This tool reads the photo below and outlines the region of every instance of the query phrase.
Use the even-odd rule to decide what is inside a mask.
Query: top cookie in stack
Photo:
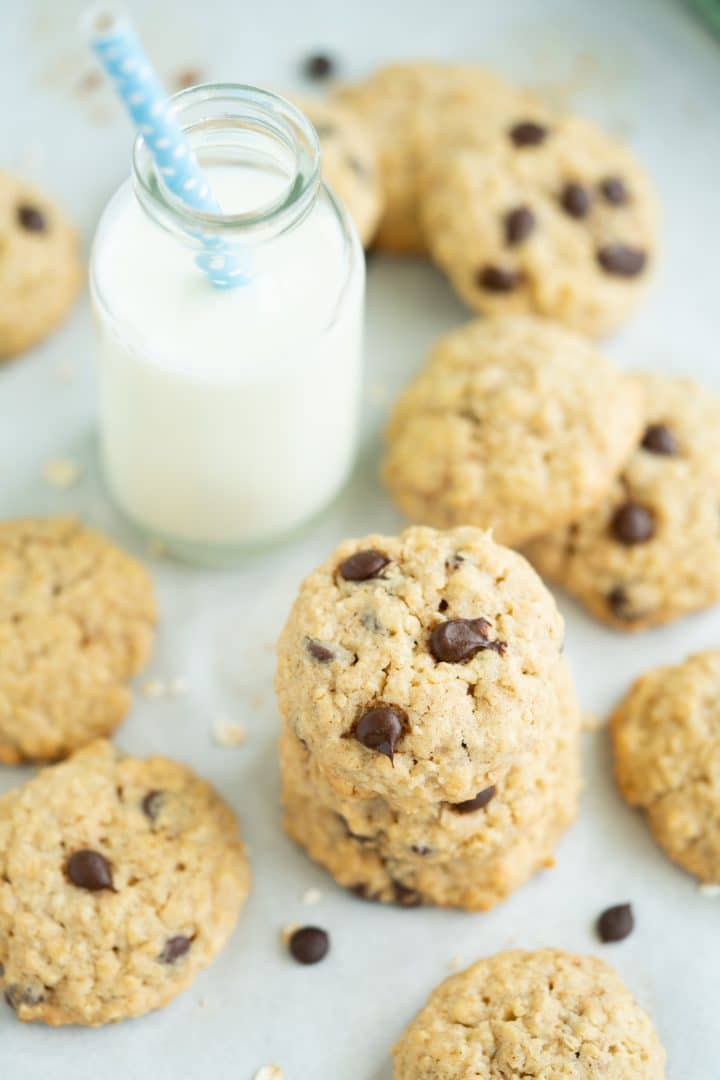
[[[385,67],[362,84],[339,91],[340,98],[360,115],[373,133],[378,147],[385,206],[376,242],[382,249],[406,253],[430,252],[466,302],[475,310],[492,313],[534,312],[550,316],[594,337],[619,326],[637,305],[654,264],[659,213],[654,193],[645,173],[629,150],[585,120],[560,114],[536,96],[476,67],[422,63]]]

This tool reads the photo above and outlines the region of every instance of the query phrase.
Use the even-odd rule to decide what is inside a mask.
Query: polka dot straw
[[[214,197],[208,181],[169,102],[164,87],[149,61],[140,41],[127,18],[110,11],[90,12],[86,21],[91,46],[150,151],[157,170],[167,188],[188,206],[194,209],[214,213],[222,213],[222,208]],[[215,236],[199,234],[199,238],[207,250],[196,256],[196,263],[206,274],[215,287],[225,289],[247,284],[250,279],[248,253],[226,243]]]

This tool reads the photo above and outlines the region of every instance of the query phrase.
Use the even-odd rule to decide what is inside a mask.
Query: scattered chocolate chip
[[[481,791],[473,798],[457,804],[451,804],[451,807],[456,813],[463,814],[471,813],[488,805],[495,795],[497,790],[495,785],[492,785]]]
[[[353,732],[354,738],[367,748],[387,756],[392,762],[397,744],[407,727],[407,717],[404,711],[394,706],[379,705],[368,710],[361,716],[356,725]]]
[[[515,146],[520,147],[536,146],[541,144],[546,138],[548,134],[548,128],[533,121],[523,121],[514,125],[509,132],[510,137]]]
[[[393,881],[394,897],[394,902],[403,907],[410,908],[418,907],[422,905],[422,895],[414,889],[408,887],[397,881]]]
[[[367,549],[355,553],[343,561],[339,568],[340,575],[347,581],[363,581],[378,577],[381,571],[389,564],[390,560],[384,553],[374,549]]]
[[[443,597],[438,604],[438,611],[443,614],[449,607],[447,600]]]
[[[425,845],[420,844],[416,845],[414,844],[411,848],[412,852],[419,856],[423,857],[429,855],[431,852],[431,848]]]
[[[453,619],[437,625],[433,630],[430,637],[430,651],[437,662],[460,663],[470,660],[478,652],[485,649],[491,649],[502,655],[506,651],[507,643],[499,640],[490,640],[488,635],[491,625],[487,619],[480,618],[476,619]]]
[[[614,205],[624,205],[630,201],[629,192],[623,180],[618,177],[608,177],[600,182],[599,188],[602,195],[606,201]]]
[[[159,812],[162,800],[163,793],[158,790],[151,790],[143,799],[141,805],[142,811],[151,821],[155,821]]]
[[[334,74],[335,68],[335,64],[332,58],[326,54],[319,53],[308,57],[304,62],[303,67],[304,74],[310,79],[319,80],[323,80],[328,78]]]
[[[162,950],[157,958],[159,962],[166,964],[172,964],[177,960],[188,952],[192,944],[193,939],[185,935],[175,935],[167,940]]]
[[[591,204],[590,196],[587,190],[580,184],[571,182],[565,185],[560,197],[560,202],[564,210],[572,217],[578,219],[582,219],[586,217],[589,212]]]
[[[21,227],[28,231],[37,232],[44,232],[47,227],[47,221],[43,212],[33,205],[27,204],[20,204],[17,209],[17,220]]]
[[[487,291],[499,293],[507,293],[512,291],[522,282],[522,272],[489,264],[477,272],[476,279],[476,284]]]
[[[604,943],[621,941],[630,935],[634,928],[634,917],[632,907],[628,902],[608,908],[599,917],[596,924],[599,938]]]
[[[609,274],[624,277],[633,277],[639,275],[645,268],[647,259],[644,251],[619,243],[606,245],[598,250],[597,255],[598,264]]]
[[[609,608],[616,617],[623,619],[628,619],[629,596],[626,590],[623,586],[618,585],[612,588],[606,597]]]
[[[365,883],[359,883],[348,887],[350,892],[351,892],[360,899],[368,901],[375,901],[376,897],[371,893],[368,887]]]
[[[73,853],[70,857],[67,864],[67,874],[70,881],[78,887],[91,891],[112,890],[113,886],[111,866],[104,856],[97,852],[89,849],[82,849]]]
[[[679,450],[678,440],[673,432],[667,425],[660,423],[648,425],[641,443],[642,447],[650,452],[661,455],[674,456],[678,454]]]
[[[335,656],[332,650],[313,639],[308,639],[306,646],[307,652],[317,661],[321,663],[327,663],[333,660]]]
[[[522,243],[534,230],[536,223],[535,214],[526,206],[520,206],[508,212],[505,216],[504,221],[505,239],[508,246],[516,246]]]
[[[459,553],[455,553],[447,562],[447,567],[454,569],[459,569],[464,563],[466,561],[464,556]]]
[[[330,949],[330,939],[328,933],[322,929],[311,925],[297,929],[291,936],[287,945],[294,959],[301,964],[306,965],[316,964],[324,959]]]
[[[6,988],[4,995],[6,1003],[15,1011],[22,1005],[35,1006],[41,1003],[44,999],[42,993],[30,987],[19,984],[12,984]]]
[[[643,505],[628,500],[615,511],[611,523],[611,530],[616,539],[627,546],[631,546],[646,542],[652,538],[655,532],[655,521],[653,513]]]

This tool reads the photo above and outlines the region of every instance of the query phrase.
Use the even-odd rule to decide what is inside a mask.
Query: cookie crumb
[[[159,699],[167,696],[167,687],[166,683],[158,679],[147,681],[142,687],[142,693],[149,699]]]
[[[50,459],[44,466],[43,475],[45,481],[49,486],[59,489],[68,489],[78,483],[81,475],[81,468],[76,462],[69,458],[65,459]]]
[[[702,883],[698,885],[698,890],[700,894],[706,897],[712,898],[720,896],[720,884],[714,883]]]
[[[320,889],[316,888],[310,888],[303,894],[303,903],[308,906],[315,906],[321,902],[323,895]]]
[[[215,719],[213,726],[213,737],[215,742],[219,745],[225,748],[236,748],[242,746],[245,742],[247,738],[247,733],[245,728],[242,724],[230,721],[225,716],[221,716]]]
[[[284,1074],[281,1068],[275,1064],[269,1064],[261,1067],[255,1074],[253,1080],[284,1080]]]

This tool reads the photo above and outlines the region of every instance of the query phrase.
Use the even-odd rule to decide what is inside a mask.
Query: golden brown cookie
[[[597,958],[579,956],[546,948],[537,952],[509,951],[484,959],[440,984],[393,1049],[394,1080],[508,1080],[521,1077],[554,1080],[663,1080],[665,1053],[650,1019],[611,967]]]
[[[111,733],[124,718],[132,699],[126,683],[143,667],[151,649],[156,612],[152,582],[142,566],[98,533],[87,529],[71,518],[17,520],[0,523],[0,762],[14,764],[24,760],[42,761],[60,758],[97,737]]]
[[[469,524],[492,529],[496,540],[515,546],[577,517],[581,507],[592,509],[611,489],[616,476],[641,434],[643,402],[640,388],[614,368],[589,342],[559,325],[533,316],[507,316],[474,321],[443,337],[434,348],[427,363],[402,394],[392,412],[387,434],[388,450],[383,469],[384,480],[400,508],[414,520],[440,527]]]
[[[720,530],[717,525],[720,502],[720,397],[692,380],[645,374],[635,377],[646,398],[644,424],[635,449],[605,499],[593,510],[564,528],[532,542],[525,551],[543,575],[577,596],[594,615],[618,629],[632,631],[658,625],[720,601]]]
[[[74,227],[48,198],[28,183],[0,171],[0,361],[15,356],[46,336],[67,313],[80,290],[84,277],[81,265],[78,238]]]
[[[681,664],[654,669],[638,679],[613,714],[611,722],[616,778],[621,791],[629,803],[643,811],[655,837],[671,858],[704,882],[720,884],[720,651],[714,650],[694,655]]]
[[[124,756],[106,741],[97,741],[60,765],[46,769],[21,788],[0,798],[0,981],[6,999],[21,1020],[94,1026],[137,1016],[164,1005],[187,986],[225,945],[249,890],[249,870],[233,812],[210,786],[183,765],[158,757],[141,760]]]
[[[643,295],[656,260],[659,210],[649,179],[628,149],[578,117],[556,117],[541,121],[515,118],[496,138],[434,155],[423,171],[420,202],[423,227],[430,252],[471,308],[489,314],[533,312],[553,318],[594,337],[608,332],[627,320]]]

